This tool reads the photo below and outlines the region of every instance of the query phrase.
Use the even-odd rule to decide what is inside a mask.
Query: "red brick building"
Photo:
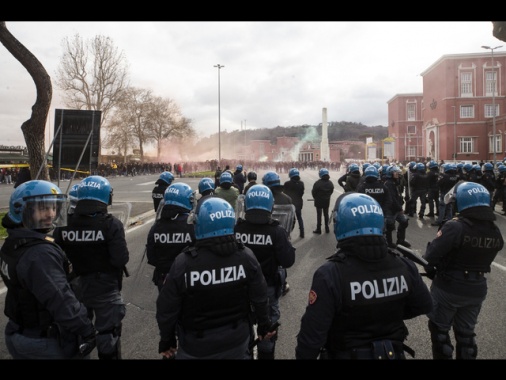
[[[493,107],[495,102],[496,113],[495,124],[496,159],[502,161],[506,154],[506,124],[505,120],[506,90],[506,52],[494,52],[492,65],[492,55],[489,50],[482,53],[468,54],[444,55],[421,74],[423,81],[423,93],[397,94],[388,101],[389,137],[394,138],[394,158],[402,162],[411,161],[425,161],[431,159],[449,161],[492,161],[494,156],[493,139]]]

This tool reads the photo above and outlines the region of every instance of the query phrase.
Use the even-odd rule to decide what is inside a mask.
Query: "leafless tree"
[[[153,137],[151,133],[151,121],[149,117],[153,102],[153,98],[151,90],[129,87],[123,91],[123,93],[117,106],[122,111],[119,111],[123,122],[128,126],[129,134],[132,136],[140,151],[141,161],[144,161],[144,145],[153,141]]]
[[[193,136],[194,132],[191,126],[191,121],[182,116],[179,106],[171,99],[164,99],[160,97],[154,97],[150,108],[148,117],[149,121],[149,130],[151,135],[156,143],[157,149],[157,160],[160,160],[162,146],[164,141],[172,140],[174,139],[179,140],[186,136]]]
[[[85,42],[78,33],[71,38],[64,38],[62,42],[63,54],[60,64],[57,70],[55,83],[63,92],[63,99],[66,106],[73,109],[83,110],[100,110],[102,116],[101,125],[106,125],[109,113],[119,100],[124,89],[128,87],[128,65],[124,54],[118,50],[111,38],[99,35]]]
[[[118,108],[116,112],[112,116],[109,123],[107,136],[104,139],[103,143],[104,147],[113,149],[123,154],[125,164],[127,159],[127,155],[129,148],[133,147],[135,143],[135,139],[132,133],[132,129],[130,124],[130,115],[123,110]]]
[[[50,77],[43,66],[35,56],[8,31],[5,21],[0,21],[0,40],[9,52],[23,65],[30,75],[35,83],[37,96],[35,103],[32,107],[31,117],[22,124],[21,127],[28,150],[31,178],[35,179],[39,173],[38,179],[49,180],[49,175],[45,158],[45,128],[52,97],[52,86]]]

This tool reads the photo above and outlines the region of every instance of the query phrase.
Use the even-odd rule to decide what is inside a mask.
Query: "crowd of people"
[[[315,235],[333,232],[337,249],[314,273],[295,348],[295,359],[403,359],[415,353],[404,343],[409,333],[404,321],[426,314],[434,359],[477,359],[478,351],[474,331],[487,290],[486,276],[497,253],[504,247],[504,239],[495,222],[494,205],[503,200],[506,164],[490,171],[488,165],[471,167],[432,163],[409,163],[405,171],[402,165],[373,163],[349,164],[344,175],[335,181],[344,189],[332,206],[330,200],[335,188],[327,166],[318,167],[318,178],[310,188],[316,214]],[[239,164],[233,169],[216,167],[214,178],[203,177],[195,190],[164,167],[151,192],[156,218],[146,238],[146,257],[153,269],[152,284],[157,288],[156,317],[160,338],[158,351],[164,359],[274,359],[281,320],[280,298],[289,291],[288,274],[296,259],[296,251],[291,234],[297,225],[300,239],[306,238],[302,212],[305,187],[300,167],[287,168],[289,180],[282,183],[278,172],[269,170],[259,179],[256,172]],[[73,205],[55,184],[41,180],[28,180],[15,189],[2,224],[9,233],[0,251],[0,274],[7,287],[5,313],[9,320],[5,329],[6,346],[14,359],[87,359],[96,347],[98,359],[121,359],[122,322],[126,311],[121,291],[129,256],[123,224],[107,210],[113,200],[113,189],[105,176],[95,175],[84,178],[72,191]],[[414,262],[397,253],[396,248],[412,246],[406,239],[409,218],[433,217],[439,233],[427,246],[424,256],[426,275],[433,281],[428,287]],[[456,345],[452,344],[449,332],[453,329]],[[475,244],[485,238],[492,244]]]

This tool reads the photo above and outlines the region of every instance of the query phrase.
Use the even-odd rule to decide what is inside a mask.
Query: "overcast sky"
[[[151,90],[155,96],[173,99],[181,108],[183,115],[193,121],[193,125],[199,135],[206,136],[218,132],[218,69],[215,65],[220,64],[221,131],[296,126],[305,124],[316,125],[322,122],[322,109],[327,107],[327,120],[356,122],[371,126],[388,124],[387,101],[397,94],[422,92],[422,72],[445,54],[483,53],[482,45],[497,46],[506,44],[492,36],[492,23],[488,21],[474,22],[257,22],[7,22],[7,29],[37,57],[51,77],[55,78],[62,53],[61,42],[66,37],[72,37],[77,33],[86,40],[97,35],[109,36],[127,59],[131,86]],[[35,84],[24,67],[0,44],[0,145],[26,145],[20,127],[30,116],[36,93]],[[53,97],[46,135],[46,150],[53,135],[55,109],[64,107],[60,100],[59,91],[53,82]]]

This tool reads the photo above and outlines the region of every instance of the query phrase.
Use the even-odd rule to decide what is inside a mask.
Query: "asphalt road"
[[[131,260],[127,266],[131,276],[124,280],[123,296],[127,306],[127,314],[124,320],[122,343],[123,359],[160,359],[158,352],[158,330],[155,318],[155,303],[157,292],[150,280],[152,271],[143,258],[148,231],[154,220],[154,213],[152,209],[151,191],[158,176],[119,177],[110,179],[114,189],[114,201],[110,211],[123,215],[124,211],[131,208],[127,231],[127,237]],[[296,262],[288,271],[289,293],[280,300],[281,324],[276,352],[276,359],[294,359],[296,337],[306,304],[313,273],[335,250],[336,241],[333,233],[318,235],[311,233],[315,227],[316,215],[314,204],[310,201],[312,184],[318,179],[317,171],[301,171],[301,177],[305,184],[306,192],[304,198],[303,217],[305,225],[306,236],[303,240],[298,237],[298,225],[292,234],[292,242],[296,248]],[[506,306],[503,295],[506,281],[506,253],[504,248],[497,256],[492,268],[492,272],[488,274],[489,294],[483,305],[476,331],[479,350],[478,359],[506,359]],[[426,316],[421,316],[406,322],[410,333],[406,343],[416,351],[416,359],[431,359],[431,348]],[[416,253],[423,254],[425,245],[434,238],[437,228],[430,225],[433,219],[427,217],[422,220],[417,218],[411,218],[407,232],[407,237]],[[330,174],[336,188],[330,204],[333,204],[342,191],[336,180],[344,173],[331,171]],[[0,207],[7,203],[10,192],[6,185],[0,185]],[[3,340],[3,334],[0,333],[0,359],[9,359]],[[497,223],[502,231],[506,231],[506,217],[497,213]],[[196,190],[199,179],[185,178],[175,180],[184,181]],[[0,307],[3,311],[5,295],[0,289]],[[0,318],[0,326],[4,326],[6,321],[2,312]],[[283,182],[288,179],[287,173],[279,173]],[[65,191],[68,182],[64,182],[59,185]],[[425,278],[426,283],[430,286],[430,280]],[[259,172],[259,178],[264,174]]]

